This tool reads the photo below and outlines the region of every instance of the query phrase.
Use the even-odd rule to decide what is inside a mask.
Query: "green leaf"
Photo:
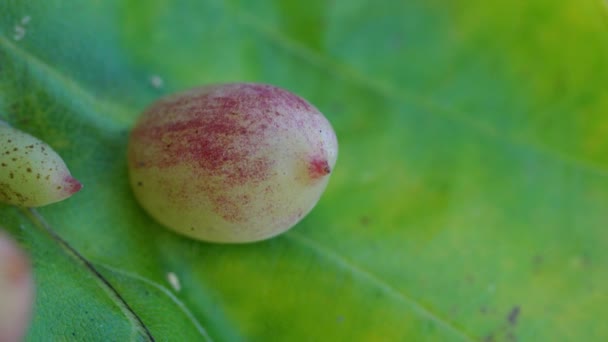
[[[468,341],[604,341],[608,333],[601,320],[607,313],[608,235],[604,230],[608,221],[608,6],[601,0],[491,2],[478,0],[438,1],[290,1],[110,0],[104,1],[10,0],[0,3],[0,118],[50,144],[59,152],[85,189],[66,201],[33,211],[0,206],[0,222],[32,256],[38,294],[28,340],[187,340]],[[282,86],[310,100],[331,120],[340,141],[340,157],[327,191],[315,210],[291,231],[274,239],[250,245],[215,245],[190,240],[169,232],[146,215],[134,200],[128,184],[125,151],[130,127],[144,107],[159,96],[197,85],[232,81],[256,81]],[[178,291],[167,279],[172,272],[181,283]]]

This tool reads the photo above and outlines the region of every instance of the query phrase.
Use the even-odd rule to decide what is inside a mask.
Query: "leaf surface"
[[[348,340],[469,341],[474,340],[599,341],[608,339],[608,331],[599,320],[606,315],[608,193],[608,87],[608,8],[602,0],[494,2],[476,0],[440,1],[167,1],[81,1],[4,1],[0,6],[0,118],[52,145],[61,155],[85,189],[67,201],[32,211],[0,206],[0,221],[31,255],[35,268],[38,299],[28,340],[175,340]],[[274,239],[250,245],[214,245],[186,239],[163,229],[139,208],[129,189],[125,152],[130,127],[144,107],[162,95],[201,84],[233,81],[265,82],[286,88],[313,102],[331,120],[340,141],[340,157],[326,193],[314,211],[290,232]],[[169,272],[179,279],[179,291],[168,283]]]

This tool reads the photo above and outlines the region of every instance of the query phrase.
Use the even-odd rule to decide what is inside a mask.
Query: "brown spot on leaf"
[[[360,219],[360,223],[364,226],[368,226],[370,223],[370,218],[367,216],[362,216]]]
[[[520,307],[518,306],[514,306],[510,312],[507,317],[508,322],[513,326],[517,324],[517,321],[520,314]]]

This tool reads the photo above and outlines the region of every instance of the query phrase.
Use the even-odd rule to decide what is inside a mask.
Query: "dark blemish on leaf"
[[[588,255],[584,254],[575,258],[576,263],[582,267],[587,268],[585,267],[589,267],[592,265],[592,261],[591,259]]]
[[[10,172],[9,174],[9,178],[12,179],[14,178],[14,176],[13,172]]]
[[[457,305],[453,305],[450,309],[450,317],[451,315],[454,319],[457,315],[458,316],[460,310],[458,306]]]
[[[507,317],[508,322],[513,326],[517,324],[517,322],[520,312],[520,307],[518,306],[514,306]]]
[[[360,219],[360,221],[361,225],[366,226],[368,226],[370,223],[370,218],[367,216],[362,216]]]
[[[488,334],[488,335],[484,337],[483,341],[486,342],[494,342],[495,340],[493,334]]]
[[[533,265],[538,267],[539,266],[543,263],[544,259],[542,255],[537,254],[537,255],[534,256],[532,260]]]
[[[534,256],[531,261],[532,265],[532,271],[536,273],[540,272],[541,269],[544,263],[544,259],[542,255],[537,254],[537,255]]]
[[[195,231],[195,228],[194,227],[190,227],[191,232],[192,231]]]
[[[143,186],[143,182],[139,181],[137,182],[137,186]]]
[[[29,174],[30,173],[32,172],[32,169],[28,167],[26,170]]]

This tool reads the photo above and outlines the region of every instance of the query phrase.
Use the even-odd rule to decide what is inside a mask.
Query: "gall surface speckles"
[[[70,173],[62,158],[47,144],[28,134],[12,127],[0,120],[0,202],[25,207],[37,207],[46,205],[66,199],[80,190],[82,186]]]
[[[301,98],[285,90],[270,85],[254,84],[223,84],[198,88],[161,99],[146,110],[136,124],[130,136],[128,154],[131,184],[138,201],[157,220],[175,231],[202,240],[217,242],[248,242],[260,240],[276,235],[290,228],[305,216],[315,205],[325,188],[336,161],[338,150],[336,136],[329,122],[318,110]]]

